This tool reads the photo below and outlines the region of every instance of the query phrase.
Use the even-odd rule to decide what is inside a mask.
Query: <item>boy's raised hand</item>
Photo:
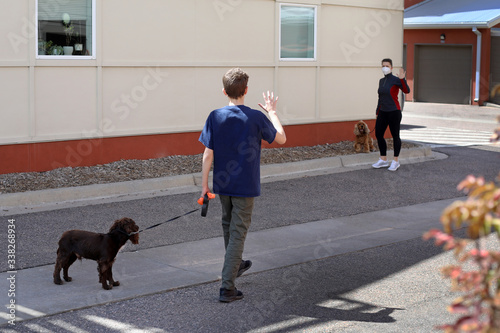
[[[279,119],[276,111],[276,107],[278,99],[278,97],[274,98],[274,93],[267,91],[267,97],[264,92],[263,95],[265,103],[265,107],[262,103],[257,104],[266,111],[269,115],[271,121],[277,132],[274,141],[280,144],[284,144],[286,141],[286,135],[282,125]]]
[[[264,102],[265,100],[265,107],[263,104],[259,103],[258,105],[267,112],[276,112],[276,107],[278,99],[278,96],[274,97],[274,93],[272,92],[267,91],[267,96],[263,91]]]

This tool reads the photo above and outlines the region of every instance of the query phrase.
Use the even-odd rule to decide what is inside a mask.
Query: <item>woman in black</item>
[[[400,88],[405,93],[409,93],[410,90],[405,78],[405,71],[401,68],[398,76],[392,75],[392,60],[387,58],[382,60],[382,71],[385,78],[380,79],[378,92],[379,98],[376,112],[377,116],[375,128],[375,133],[380,151],[380,157],[377,163],[372,165],[373,168],[389,167],[389,171],[395,171],[400,167],[399,158],[399,154],[401,149],[400,128],[402,117],[401,109],[398,98]],[[387,146],[384,135],[388,126],[394,141],[394,159],[390,165],[387,159]]]

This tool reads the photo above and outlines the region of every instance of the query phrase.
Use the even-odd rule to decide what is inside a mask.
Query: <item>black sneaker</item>
[[[252,264],[253,263],[249,260],[244,261],[242,260],[236,277],[237,277],[241,276],[244,272],[251,268]]]
[[[219,301],[228,303],[233,301],[242,299],[243,297],[243,293],[235,288],[234,290],[229,290],[224,288],[220,288],[220,294]]]

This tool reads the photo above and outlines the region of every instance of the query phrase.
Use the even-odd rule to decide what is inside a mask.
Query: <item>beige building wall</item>
[[[90,138],[200,131],[210,110],[227,104],[222,92],[221,77],[227,69],[238,65],[250,74],[249,89],[246,104],[257,108],[264,90],[274,90],[280,97],[279,112],[284,125],[295,125],[326,122],[338,122],[374,118],[381,59],[392,56],[395,66],[401,66],[403,37],[403,0],[304,0],[300,1],[244,0],[114,0],[96,1],[96,59],[37,59],[36,52],[35,0],[3,0],[1,4],[0,38],[3,45],[0,49],[0,98],[1,102],[0,145]],[[279,61],[279,3],[317,5],[317,58],[313,61]]]

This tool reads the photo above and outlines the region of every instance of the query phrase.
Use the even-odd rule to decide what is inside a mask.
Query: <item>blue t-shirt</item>
[[[207,120],[200,136],[199,141],[208,148],[214,150],[213,189],[214,193],[231,196],[248,197],[255,197],[260,195],[260,168],[261,140],[265,140],[269,143],[274,142],[276,130],[271,122],[264,113],[242,105],[228,106],[212,111]]]

